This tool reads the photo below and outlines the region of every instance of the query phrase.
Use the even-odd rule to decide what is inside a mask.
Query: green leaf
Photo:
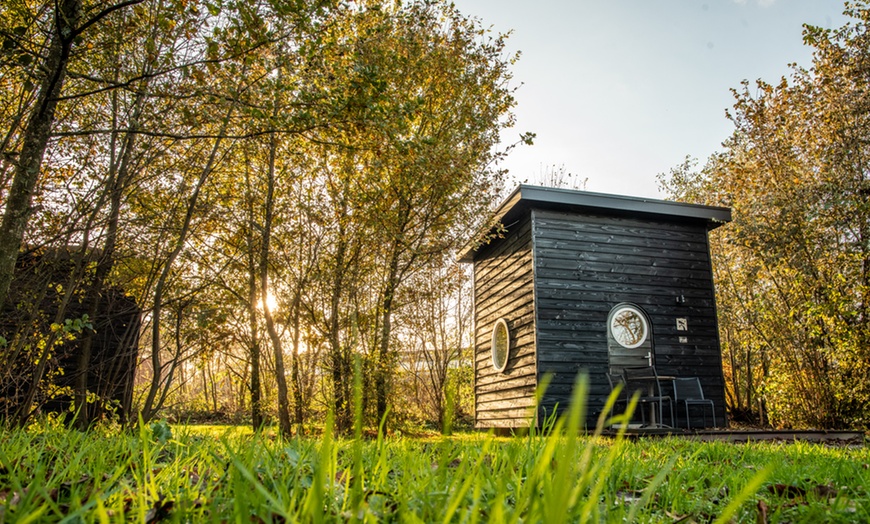
[[[151,424],[150,427],[153,439],[162,444],[164,444],[173,438],[170,425],[164,420],[160,420]]]

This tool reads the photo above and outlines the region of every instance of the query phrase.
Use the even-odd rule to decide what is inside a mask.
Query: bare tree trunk
[[[253,226],[255,219],[253,204],[254,199],[249,170],[245,169],[246,188],[247,220],[246,230],[248,274],[248,304],[249,326],[251,334],[250,356],[251,360],[251,376],[250,387],[251,409],[251,422],[254,430],[258,431],[263,425],[261,389],[261,362],[259,334],[259,326],[257,314],[258,293],[257,284],[257,267],[255,259],[255,244]]]
[[[213,405],[212,403],[213,412],[216,413],[219,411],[219,402],[218,397],[217,386],[215,377],[214,372],[212,368],[212,359],[208,359],[206,362],[207,375],[209,379],[210,386],[212,399]]]
[[[57,104],[65,78],[74,37],[81,18],[81,0],[62,0],[55,5],[54,28],[46,57],[41,69],[46,72],[40,85],[35,107],[29,118],[24,132],[22,146],[0,226],[0,310],[4,305],[13,276],[17,257],[32,209],[32,197],[40,172],[43,158],[49,139]]]
[[[250,267],[249,282],[249,328],[251,331],[251,344],[250,348],[251,366],[250,394],[251,402],[251,420],[254,431],[260,430],[263,424],[261,390],[260,376],[261,368],[260,348],[258,320],[256,312],[256,305],[258,295],[256,285],[256,277],[253,265]],[[249,253],[253,256],[253,250]]]
[[[202,386],[205,404],[207,408],[209,404],[210,387],[209,389],[207,371],[208,362],[204,362],[201,372],[202,380]]]
[[[341,432],[348,430],[351,426],[350,397],[348,382],[351,377],[349,362],[341,343],[340,325],[341,299],[344,283],[344,268],[347,246],[345,240],[345,232],[340,224],[339,229],[339,243],[334,263],[335,264],[330,301],[329,333],[328,337],[332,370],[333,394],[333,407],[335,415],[336,429]]]
[[[387,411],[390,381],[392,377],[392,360],[389,353],[391,330],[392,311],[396,288],[398,284],[398,251],[394,249],[390,262],[386,284],[381,299],[381,329],[379,340],[375,376],[376,410],[378,424],[383,419]]]
[[[130,132],[125,133],[121,147],[120,157],[116,162],[115,155],[115,143],[117,139],[117,132],[113,132],[110,142],[110,152],[112,157],[106,191],[109,195],[110,207],[106,230],[106,236],[102,252],[99,257],[90,291],[92,296],[89,311],[90,318],[94,321],[98,320],[102,291],[114,265],[122,198],[130,176],[130,165],[136,144],[136,133],[146,96],[147,80],[138,92],[137,90],[129,125]],[[80,352],[77,364],[77,377],[75,389],[74,403],[77,414],[77,424],[82,430],[92,422],[87,400],[89,370],[95,332],[89,330],[80,346]],[[112,95],[113,105],[113,129],[117,129],[117,111],[118,105],[117,90]]]
[[[154,375],[142,411],[143,420],[148,421],[154,416],[158,408],[156,402],[158,393],[161,387],[161,372],[162,366],[160,356],[161,347],[160,326],[164,295],[173,264],[183,248],[190,230],[197,202],[202,189],[214,169],[222,138],[216,138],[208,159],[197,180],[192,193],[188,200],[188,205],[183,223],[174,247],[164,264],[160,275],[155,286],[152,314],[151,359]],[[223,135],[234,109],[230,108],[225,116],[219,136]],[[170,373],[167,379],[172,378]]]
[[[157,397],[149,419],[161,409],[167,397],[173,381],[175,372],[179,367],[184,346],[181,339],[182,324],[184,315],[184,310],[190,303],[179,305],[179,307],[176,313],[174,333],[175,345],[175,353],[169,361],[164,366],[170,366],[165,378],[160,385],[159,394]],[[162,367],[157,375],[162,377]]]
[[[42,162],[54,121],[56,109],[66,75],[73,43],[85,30],[112,12],[144,0],[125,0],[107,7],[82,24],[82,0],[57,0],[54,4],[54,27],[47,53],[40,69],[45,74],[39,86],[35,106],[27,122],[18,161],[14,170],[11,186],[0,226],[0,310],[5,303],[13,276],[16,260],[32,210],[32,197],[41,169]]]
[[[276,329],[274,320],[267,301],[269,286],[268,275],[269,255],[274,206],[275,166],[275,160],[277,145],[277,137],[273,134],[270,141],[267,187],[267,192],[265,204],[265,213],[260,258],[260,287],[263,306],[263,312],[267,330],[272,343],[275,362],[275,369],[277,384],[279,425],[282,433],[288,436],[292,434],[292,425],[290,420],[289,411],[288,389],[286,381],[282,344]]]
[[[302,387],[299,368],[300,348],[301,295],[302,291],[301,286],[295,292],[292,308],[293,320],[293,354],[291,364],[291,377],[293,385],[294,422],[297,426],[297,434],[301,434],[304,421]]]

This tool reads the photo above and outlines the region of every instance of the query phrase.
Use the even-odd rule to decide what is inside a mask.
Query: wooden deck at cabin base
[[[691,431],[681,429],[661,428],[632,428],[625,431],[625,436],[630,439],[652,437],[662,437],[671,436],[706,442],[721,441],[739,443],[768,441],[791,442],[799,441],[839,445],[866,445],[865,433],[858,431],[793,430],[741,430],[719,429]],[[604,432],[608,436],[616,436],[617,432],[613,430]]]

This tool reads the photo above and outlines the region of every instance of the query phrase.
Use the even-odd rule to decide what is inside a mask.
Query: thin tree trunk
[[[398,284],[398,251],[394,248],[388,271],[387,280],[381,300],[381,329],[377,357],[375,377],[376,409],[378,424],[383,419],[387,411],[389,391],[389,384],[392,373],[392,364],[389,353],[389,345],[391,333],[391,327],[392,311],[395,292]]]
[[[256,312],[256,306],[258,298],[255,270],[251,261],[249,280],[249,328],[251,331],[251,344],[250,348],[251,366],[250,396],[251,400],[251,419],[253,430],[258,431],[263,425],[261,391],[260,374],[261,370],[260,345],[258,329],[258,320]],[[253,250],[250,255],[253,257]]]
[[[250,386],[251,408],[251,420],[254,431],[258,431],[263,426],[261,389],[261,362],[258,319],[257,314],[258,293],[257,284],[257,268],[255,260],[255,244],[253,230],[255,219],[253,208],[253,191],[250,178],[250,173],[247,168],[245,172],[246,188],[246,200],[248,216],[248,222],[246,226],[248,273],[248,303],[249,327],[251,334],[250,356],[251,360],[251,377]]]
[[[175,353],[169,362],[169,370],[164,381],[161,382],[162,389],[159,390],[159,395],[151,412],[151,417],[159,411],[162,407],[167,397],[172,384],[175,372],[179,367],[181,356],[183,352],[183,345],[181,339],[181,329],[184,316],[184,308],[190,304],[181,304],[176,314],[176,319],[174,332],[175,346]],[[162,376],[162,367],[159,374]]]
[[[211,358],[206,360],[207,375],[209,379],[209,383],[211,391],[213,413],[218,413],[219,409],[219,404],[217,390],[217,386],[215,378],[214,372],[212,368]]]
[[[151,362],[154,375],[142,411],[143,420],[148,421],[156,413],[155,404],[161,385],[161,372],[162,366],[160,356],[161,347],[160,332],[160,324],[164,295],[173,264],[183,248],[189,234],[200,192],[213,171],[222,139],[217,137],[206,164],[202,170],[189,199],[185,217],[174,247],[164,264],[162,271],[155,286],[153,307],[152,311]],[[219,135],[223,135],[234,109],[230,108],[225,117]]]
[[[296,290],[292,306],[293,322],[293,351],[291,365],[291,378],[293,386],[292,390],[294,409],[294,422],[297,426],[297,434],[301,434],[304,422],[303,407],[302,385],[300,378],[299,367],[301,316],[301,294],[302,292],[301,285]]]
[[[273,134],[270,141],[267,186],[267,192],[265,204],[265,213],[260,258],[260,285],[263,308],[263,312],[267,330],[272,343],[275,361],[278,401],[278,415],[280,428],[283,434],[288,436],[292,434],[292,425],[290,420],[289,411],[288,389],[286,381],[282,344],[276,329],[275,323],[267,301],[269,286],[268,276],[269,256],[274,206],[275,166],[277,143],[277,137]]]
[[[115,142],[117,138],[117,132],[113,132],[110,144],[112,158],[107,189],[109,195],[110,207],[104,246],[99,258],[91,287],[91,304],[89,308],[89,315],[92,321],[98,320],[102,291],[114,266],[116,245],[118,236],[120,212],[123,194],[128,184],[130,165],[136,142],[136,135],[146,95],[147,80],[141,89],[137,92],[129,125],[130,131],[125,134],[122,142],[120,159],[116,164],[115,157]],[[77,416],[77,424],[82,430],[92,422],[92,415],[89,411],[87,399],[89,370],[95,332],[89,330],[80,346],[80,353],[77,364],[77,378],[74,399]],[[113,95],[113,129],[117,129],[117,91]]]
[[[55,7],[55,23],[47,55],[41,69],[46,72],[39,87],[36,104],[24,130],[22,146],[0,226],[0,310],[5,303],[13,276],[17,257],[32,210],[32,197],[41,169],[42,162],[54,120],[55,112],[66,74],[73,40],[81,15],[81,0],[61,0]]]
[[[330,301],[329,336],[330,358],[332,365],[333,397],[336,429],[342,432],[350,428],[350,404],[349,391],[347,382],[350,378],[348,363],[341,345],[340,328],[340,307],[344,281],[344,268],[346,252],[345,232],[343,226],[339,225],[339,243],[335,259],[335,271],[333,279]]]
[[[202,386],[204,398],[204,403],[207,408],[209,404],[209,399],[210,389],[208,385],[208,379],[206,369],[209,362],[204,362],[201,370],[202,382]]]

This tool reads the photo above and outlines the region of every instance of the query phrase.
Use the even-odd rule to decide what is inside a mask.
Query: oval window
[[[496,321],[492,331],[491,344],[492,361],[494,369],[500,372],[504,371],[507,365],[510,348],[510,335],[506,320],[501,318]]]
[[[649,330],[645,316],[637,308],[630,306],[622,306],[612,314],[609,327],[613,338],[618,344],[628,349],[636,348],[642,345],[646,340],[648,336]]]

